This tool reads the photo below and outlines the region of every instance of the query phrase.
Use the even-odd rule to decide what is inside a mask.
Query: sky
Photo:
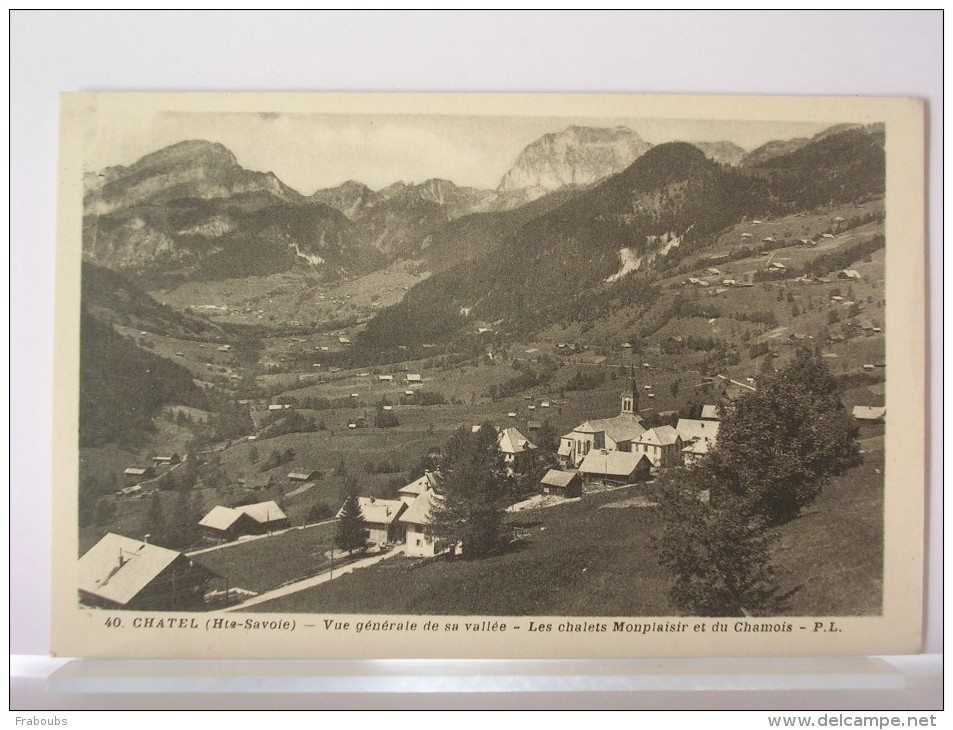
[[[616,117],[573,117],[409,115],[346,115],[228,112],[176,112],[152,113],[144,117],[101,121],[87,146],[86,165],[90,171],[113,165],[129,165],[149,153],[183,140],[204,139],[226,145],[245,169],[274,173],[286,184],[306,195],[354,179],[376,190],[399,180],[415,184],[431,178],[446,178],[461,186],[494,189],[525,147],[545,134],[560,131],[571,125],[602,127],[627,126],[653,145],[670,141],[732,141],[748,151],[770,140],[812,135],[836,122],[789,122],[643,119]]]

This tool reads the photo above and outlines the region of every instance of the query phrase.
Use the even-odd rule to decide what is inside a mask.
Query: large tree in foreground
[[[835,381],[822,360],[808,350],[799,350],[791,364],[764,382],[760,389],[739,399],[724,419],[719,430],[717,447],[711,454],[710,465],[716,485],[712,497],[727,493],[751,501],[753,509],[770,524],[778,524],[797,517],[803,509],[813,503],[828,478],[859,462],[858,428],[842,404]]]
[[[482,557],[499,548],[503,538],[503,512],[510,489],[510,483],[498,445],[498,434],[492,426],[485,424],[475,434],[462,428],[455,432],[443,449],[436,478],[436,489],[438,496],[431,510],[431,530],[439,545],[447,546],[461,545],[464,558]]]
[[[670,473],[659,480],[660,529],[653,541],[661,563],[671,569],[674,579],[670,596],[676,607],[692,615],[773,615],[784,609],[783,598],[776,595],[769,555],[774,534],[767,528],[794,518],[817,497],[828,478],[859,462],[856,425],[843,408],[835,382],[821,360],[808,351],[799,351],[792,363],[754,392],[736,401],[720,425],[717,444],[710,454],[693,468]]]
[[[710,469],[702,467],[682,472],[671,471],[661,477],[658,484],[661,529],[653,541],[661,563],[670,568],[674,576],[670,597],[675,606],[691,615],[718,616],[770,615],[782,608],[776,598],[769,552],[772,538],[766,530],[764,520],[752,510],[750,502],[729,492],[716,499],[709,498],[715,488]]]

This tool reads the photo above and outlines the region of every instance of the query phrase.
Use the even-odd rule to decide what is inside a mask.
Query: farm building
[[[885,407],[880,407],[862,406],[858,405],[853,407],[852,412],[853,417],[858,420],[868,422],[873,422],[880,423],[885,421]]]
[[[204,598],[209,580],[218,577],[216,573],[196,563],[182,553],[113,533],[108,533],[80,558],[78,564],[78,584],[80,600],[85,605],[108,609],[159,610],[200,610],[204,608]]]
[[[413,382],[418,383],[422,382],[422,376],[418,373],[406,373],[406,382]]]
[[[498,445],[508,469],[513,473],[522,473],[533,463],[533,452],[537,447],[516,428],[508,427],[500,431]]]
[[[320,478],[320,471],[316,470],[298,469],[287,474],[287,479],[294,481],[302,481],[300,482],[314,481]]]
[[[632,444],[632,452],[638,454],[644,454],[649,457],[653,465],[666,467],[676,465],[680,460],[680,454],[683,443],[678,431],[670,426],[658,426],[647,431],[640,435]]]
[[[365,524],[365,539],[377,543],[387,543],[402,542],[404,538],[404,528],[398,520],[399,516],[409,507],[403,500],[391,500],[377,499],[373,497],[358,497],[358,502]],[[343,508],[337,513],[336,518],[341,519]]]
[[[123,472],[124,477],[131,482],[139,481],[152,478],[156,475],[155,469],[151,466],[140,467],[138,466],[131,466],[126,468]]]
[[[256,474],[239,481],[245,488],[255,491],[259,491],[270,488],[273,484],[274,480],[272,475],[268,474]]]
[[[646,454],[616,451],[611,451],[602,449],[589,452],[579,466],[579,472],[587,482],[598,481],[608,483],[625,484],[648,479],[653,465]]]
[[[181,460],[179,455],[176,453],[168,455],[156,455],[152,458],[154,465],[158,466],[163,465],[172,465],[179,464]]]
[[[862,278],[861,274],[858,271],[850,269],[845,269],[837,272],[837,279],[853,279],[858,280]]]
[[[432,520],[431,511],[440,498],[432,489],[427,489],[417,497],[398,518],[405,531],[405,540],[406,544],[405,553],[408,557],[432,557],[443,551],[437,544],[430,530]]]
[[[232,508],[217,505],[201,519],[199,525],[204,535],[213,539],[229,541],[244,535],[256,535],[289,528],[291,522],[274,500]]]
[[[719,420],[719,409],[717,405],[707,404],[702,406],[700,418],[704,420]]]
[[[582,488],[582,478],[577,471],[563,471],[555,469],[550,469],[540,481],[541,489],[543,494],[551,494],[568,498],[572,498],[581,496]]]

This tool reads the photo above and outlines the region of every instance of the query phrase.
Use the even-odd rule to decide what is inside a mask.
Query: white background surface
[[[49,651],[50,455],[52,328],[57,120],[57,93],[68,91],[509,91],[914,96],[928,100],[930,279],[932,426],[927,569],[928,601],[925,652],[940,652],[942,635],[941,461],[942,185],[942,14],[937,11],[874,11],[445,12],[198,12],[14,11],[10,18],[11,129],[10,374],[11,380],[10,653],[45,656]]]

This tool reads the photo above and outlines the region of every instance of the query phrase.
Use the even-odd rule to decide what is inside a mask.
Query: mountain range
[[[610,129],[571,126],[560,132],[546,135],[526,147],[494,191],[457,186],[450,180],[432,179],[416,185],[399,181],[376,191],[354,180],[304,195],[286,185],[271,172],[246,171],[224,145],[200,140],[183,141],[152,153],[130,165],[111,167],[85,177],[83,250],[85,260],[142,277],[154,287],[182,281],[262,275],[304,266],[327,279],[364,274],[392,260],[420,255],[449,222],[471,214],[508,212],[556,191],[582,190],[626,168],[653,146],[625,126]],[[697,144],[711,159],[737,165],[745,151],[728,141]],[[460,250],[460,259],[472,258],[470,250]]]

